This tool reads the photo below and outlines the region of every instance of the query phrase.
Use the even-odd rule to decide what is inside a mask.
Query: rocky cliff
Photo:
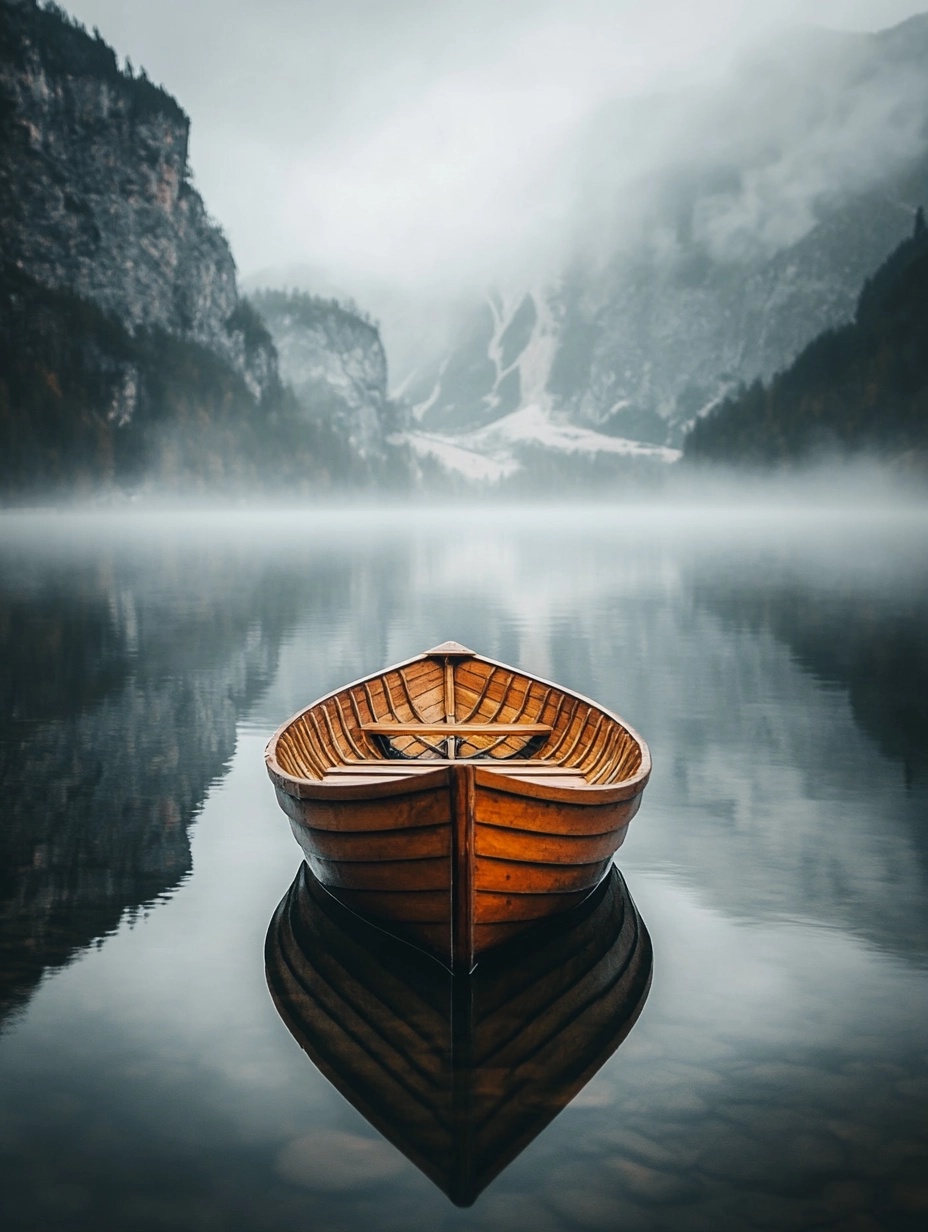
[[[256,398],[268,391],[274,380],[274,353],[269,344],[253,346],[240,318],[235,266],[229,246],[192,184],[188,162],[189,119],[174,98],[146,78],[121,69],[111,48],[73,23],[54,4],[42,10],[34,0],[3,0],[0,9],[0,210],[3,259],[44,286],[69,291],[122,321],[129,328],[157,328],[202,345],[231,364]]]
[[[376,471],[388,465],[398,450],[388,440],[400,425],[402,412],[388,397],[387,359],[377,325],[352,305],[299,292],[266,290],[253,293],[250,300],[269,330],[279,357],[281,376],[290,384],[309,419],[327,422],[332,432],[338,435],[358,471]]]

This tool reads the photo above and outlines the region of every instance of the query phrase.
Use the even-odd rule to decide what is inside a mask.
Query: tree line
[[[765,384],[759,381],[740,389],[692,427],[684,443],[684,459],[762,466],[788,465],[813,458],[867,451],[881,457],[908,455],[928,463],[928,234],[922,209],[916,211],[913,234],[896,249],[861,289],[853,321],[820,335],[804,349],[791,366]]]

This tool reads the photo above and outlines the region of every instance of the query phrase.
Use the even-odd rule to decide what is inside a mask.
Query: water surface
[[[0,1172],[7,1227],[19,1229],[462,1229],[922,1229],[928,1208],[928,572],[924,512],[571,510],[562,520],[540,510],[428,510],[345,514],[5,514],[0,527],[0,763],[5,811],[0,850]],[[601,1071],[468,1209],[458,1209],[323,1079],[289,1034],[266,991],[263,945],[270,919],[298,869],[300,855],[263,771],[262,745],[283,718],[328,690],[449,638],[568,686],[623,714],[650,741],[655,771],[619,862],[654,943],[653,988],[638,1023]]]

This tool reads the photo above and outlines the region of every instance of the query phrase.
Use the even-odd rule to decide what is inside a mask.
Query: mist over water
[[[62,494],[57,488],[20,494],[0,514],[6,527],[45,526],[58,536],[64,511],[74,511],[88,531],[118,536],[123,525],[152,528],[190,524],[191,533],[233,534],[268,547],[266,518],[291,520],[300,531],[326,527],[338,533],[372,513],[396,519],[396,526],[405,526],[407,515],[429,524],[441,524],[445,516],[483,522],[504,515],[507,521],[629,519],[645,524],[685,523],[688,518],[710,517],[734,534],[745,516],[754,524],[811,519],[819,510],[826,521],[843,519],[862,509],[878,515],[883,509],[919,512],[926,502],[921,465],[857,455],[773,470],[706,464],[634,462],[606,470],[566,470],[554,479],[522,471],[511,481],[448,482],[445,476],[415,492],[378,493],[362,486],[323,490],[297,500],[286,492],[233,481],[197,491],[147,481],[132,489],[109,484],[97,491]]]
[[[335,1229],[402,1228],[422,1219],[453,1228],[553,1227],[771,1226],[800,1229],[865,1213],[885,1228],[917,1228],[923,1209],[928,930],[927,585],[924,506],[859,507],[766,500],[750,506],[423,506],[417,509],[181,509],[6,513],[0,520],[0,689],[4,698],[0,767],[6,810],[0,919],[0,1106],[5,1146],[2,1181],[12,1228],[163,1225],[220,1219],[227,1228],[291,1228],[308,1210]],[[619,863],[654,941],[654,987],[638,1025],[590,1083],[467,1212],[458,1211],[314,1069],[277,1017],[264,986],[263,936],[300,860],[261,763],[265,739],[287,716],[330,689],[450,638],[599,700],[625,717],[649,740],[655,769]]]

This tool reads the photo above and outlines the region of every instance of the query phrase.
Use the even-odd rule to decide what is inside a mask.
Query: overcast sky
[[[241,274],[302,264],[325,271],[335,285],[349,291],[369,278],[409,284],[470,278],[484,283],[519,248],[542,246],[562,228],[571,193],[545,170],[559,164],[579,127],[612,97],[644,93],[720,71],[738,46],[774,37],[778,26],[799,23],[868,31],[888,26],[928,7],[928,0],[573,0],[156,0],[63,0],[66,8],[173,93],[192,118],[191,164],[208,208],[228,234]]]

